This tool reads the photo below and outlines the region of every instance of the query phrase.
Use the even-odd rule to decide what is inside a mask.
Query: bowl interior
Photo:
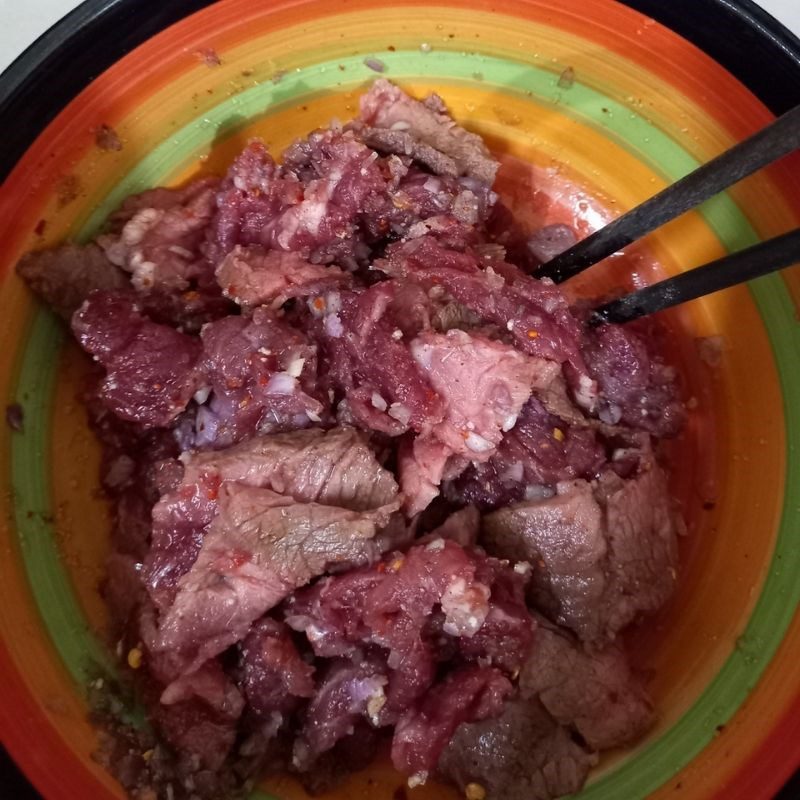
[[[479,4],[426,5],[352,2],[342,7],[319,0],[261,6],[241,0],[225,0],[175,25],[126,56],[70,103],[29,149],[0,192],[2,299],[0,381],[8,401],[25,407],[24,432],[2,431],[3,540],[0,674],[5,714],[16,719],[8,745],[46,795],[68,786],[68,796],[121,797],[118,786],[89,758],[95,742],[82,694],[88,677],[115,670],[103,633],[106,618],[97,590],[107,546],[108,510],[96,491],[99,455],[78,400],[87,364],[53,317],[35,304],[12,272],[21,253],[69,238],[88,240],[126,195],[157,184],[179,184],[202,173],[220,173],[250,137],[261,136],[275,154],[313,128],[357,114],[357,96],[374,76],[363,59],[379,58],[390,78],[417,96],[437,90],[458,120],[485,137],[502,162],[498,191],[531,224],[570,220],[587,232],[637,203],[770,120],[770,113],[722,68],[669,30],[610,0],[591,0],[566,6],[541,0],[505,4],[501,14]],[[788,273],[724,292],[664,315],[665,346],[680,369],[693,412],[686,432],[669,447],[674,489],[687,521],[679,590],[667,609],[629,634],[636,665],[647,672],[660,716],[658,726],[635,750],[605,756],[581,798],[664,797],[680,784],[686,797],[738,796],[734,781],[798,694],[798,678],[789,665],[800,652],[800,634],[792,619],[798,598],[800,496],[798,419],[787,411],[800,407],[800,378],[793,372],[800,350],[796,317],[800,278]],[[686,269],[797,226],[800,215],[800,157],[741,183],[569,286],[575,296],[594,296],[620,285],[636,285]],[[383,764],[349,782],[336,797],[391,796],[401,781]],[[703,361],[697,338],[722,336],[722,359],[713,366]],[[94,133],[101,124],[113,126],[124,146],[117,152],[97,148]],[[287,778],[265,784],[264,790],[286,800],[306,795]],[[450,797],[450,790],[432,786],[414,791],[414,797]],[[207,48],[220,55],[220,65],[208,66]],[[575,83],[559,78],[571,66]]]

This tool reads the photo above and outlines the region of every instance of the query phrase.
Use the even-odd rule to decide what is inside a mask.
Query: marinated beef
[[[145,428],[168,425],[185,409],[201,382],[201,374],[199,368],[200,348],[198,340],[168,326],[155,323],[143,316],[134,297],[126,293],[95,292],[87,299],[73,317],[72,329],[81,346],[105,368],[106,376],[98,390],[97,397],[122,419],[138,423]]]
[[[28,254],[17,271],[70,324],[79,343],[97,364],[87,395],[90,423],[103,446],[102,485],[115,507],[104,595],[111,613],[113,641],[130,668],[158,740],[117,720],[104,759],[138,798],[222,800],[265,770],[292,771],[315,794],[371,760],[381,740],[390,738],[393,764],[414,786],[437,774],[462,788],[478,783],[490,798],[551,798],[579,790],[599,750],[634,742],[646,733],[654,716],[648,694],[613,637],[627,624],[664,604],[675,582],[677,523],[653,449],[658,437],[677,434],[685,415],[674,372],[657,353],[646,327],[585,326],[585,314],[554,284],[531,277],[536,266],[575,242],[574,230],[561,224],[531,232],[516,221],[491,188],[498,164],[479,137],[456,124],[436,94],[418,102],[382,78],[362,97],[360,119],[314,131],[290,145],[278,164],[261,141],[250,141],[224,175],[133,195],[111,216],[96,243]]]
[[[367,124],[375,128],[409,133],[400,146],[389,147],[394,142],[384,134],[380,140],[383,147],[391,152],[405,153],[408,146],[414,151],[409,153],[437,173],[453,175],[469,175],[489,184],[493,182],[498,166],[480,137],[463,129],[447,114],[444,105],[436,95],[432,96],[427,103],[412,99],[395,85],[384,79],[377,79],[360,101],[361,119]]]
[[[369,563],[377,554],[371,541],[378,527],[387,522],[397,504],[362,512],[314,503],[300,503],[270,490],[227,483],[219,489],[217,514],[204,537],[196,560],[187,573],[178,580],[174,600],[162,613],[155,648],[162,651],[192,652],[190,670],[244,638],[253,622],[295,590],[336,564]]]
[[[129,280],[123,272],[108,260],[100,247],[92,243],[83,247],[73,244],[65,244],[57,248],[30,252],[23,256],[16,268],[19,275],[46,304],[61,317],[68,321],[94,291],[112,292],[129,287]]]
[[[538,617],[535,644],[520,674],[519,681],[520,695],[525,698],[537,697],[545,708],[558,723],[575,729],[592,750],[604,750],[629,744],[644,736],[654,721],[652,702],[637,676],[632,672],[622,649],[613,643],[600,650],[584,648],[572,634]]]
[[[438,765],[439,774],[464,792],[469,784],[476,784],[485,790],[487,800],[551,800],[579,791],[596,759],[572,738],[568,730],[555,721],[538,700],[516,698],[506,702],[502,713],[497,718],[461,725],[443,752]]]
[[[677,527],[664,472],[650,456],[643,457],[637,475],[624,480],[611,470],[605,471],[598,481],[591,483],[581,480],[557,484],[555,496],[544,499],[527,501],[496,510],[484,518],[482,539],[490,551],[502,557],[528,561],[534,566],[530,592],[531,601],[555,621],[574,630],[584,642],[607,642],[639,615],[656,612],[667,600],[675,587],[677,560]]]
[[[277,309],[291,298],[317,295],[329,289],[333,290],[349,283],[348,275],[333,265],[326,267],[309,263],[295,252],[270,251],[255,247],[244,248],[237,245],[223,260],[216,269],[216,276],[224,294],[244,308],[267,305]]]

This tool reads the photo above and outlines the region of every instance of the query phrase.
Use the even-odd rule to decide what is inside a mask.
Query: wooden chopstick
[[[770,273],[800,262],[800,228],[790,232],[721,258],[699,267],[657,283],[605,304],[594,310],[589,320],[592,325],[607,323],[623,323]]]
[[[558,283],[565,281],[671,220],[754,172],[800,147],[800,105],[784,114],[760,131],[708,162],[543,265],[536,273],[536,277],[547,277]]]

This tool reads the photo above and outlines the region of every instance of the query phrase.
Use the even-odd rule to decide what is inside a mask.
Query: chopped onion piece
[[[286,371],[291,377],[298,378],[302,373],[303,367],[305,363],[305,358],[298,357],[291,360],[286,369]]]
[[[331,314],[336,314],[340,311],[342,306],[341,301],[341,296],[339,292],[328,292],[325,297],[327,311]]]
[[[377,392],[373,392],[371,398],[371,402],[372,406],[381,411],[386,411],[388,406],[386,400]]]
[[[507,432],[511,430],[515,425],[517,421],[517,414],[510,414],[505,417],[502,426],[502,431]]]
[[[411,411],[404,405],[400,403],[393,403],[388,410],[388,415],[395,419],[404,425],[408,424],[411,418]]]
[[[469,432],[465,438],[465,442],[468,449],[476,453],[485,453],[494,449],[494,445],[482,436],[474,432]]]
[[[290,395],[294,393],[296,389],[297,383],[296,379],[292,376],[285,372],[277,372],[270,378],[265,390],[266,394]]]
[[[344,328],[338,315],[339,314],[331,314],[325,317],[324,326],[326,333],[333,338],[340,338],[344,332]]]
[[[543,485],[528,485],[525,489],[525,499],[531,501],[546,499],[552,497],[556,492],[550,487]]]
[[[194,401],[199,405],[203,405],[207,400],[211,392],[211,388],[207,386],[201,388],[196,391],[193,397]]]

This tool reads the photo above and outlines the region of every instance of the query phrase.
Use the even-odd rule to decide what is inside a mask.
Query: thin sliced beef
[[[213,280],[213,268],[203,252],[207,229],[216,209],[217,179],[202,179],[181,190],[158,190],[158,194],[144,193],[135,204],[130,200],[120,216],[133,212],[119,232],[101,236],[98,240],[110,262],[131,273],[131,282],[138,291],[145,292],[153,290],[182,292],[199,284],[208,286]],[[157,202],[154,206],[144,205],[151,197]]]
[[[49,307],[68,322],[93,291],[113,292],[130,286],[128,277],[107,259],[100,247],[92,243],[85,246],[65,244],[55,248],[26,253],[17,264],[16,271],[25,282]]]
[[[494,160],[480,137],[463,129],[447,113],[441,99],[434,94],[425,102],[414,100],[393,84],[383,78],[373,83],[369,90],[360,100],[361,120],[371,127],[406,132],[413,141],[392,142],[392,137],[382,136],[383,148],[392,152],[405,152],[406,145],[411,144],[413,150],[410,154],[437,172],[452,175],[469,175],[489,184],[493,182],[499,163]]]
[[[193,772],[199,769],[219,770],[226,760],[237,737],[237,725],[244,706],[243,698],[216,660],[205,664],[196,672],[177,681],[162,697],[162,701],[151,705],[150,716],[160,732],[186,765],[187,771]]]
[[[234,161],[221,185],[216,199],[217,211],[208,233],[208,251],[213,262],[218,264],[237,245],[268,245],[270,241],[262,241],[262,234],[268,226],[272,226],[283,211],[299,203],[303,196],[303,186],[296,176],[283,174],[261,141],[255,140],[249,143]]]
[[[378,715],[386,700],[384,690],[388,680],[386,664],[380,657],[372,656],[354,659],[335,659],[331,661],[307,709],[302,729],[294,745],[293,766],[302,771],[309,769],[321,754],[333,748],[335,744],[353,732],[355,726],[362,720],[368,720],[377,726]]]
[[[604,473],[598,483],[598,499],[604,511],[609,545],[608,570],[610,574],[608,600],[608,629],[620,630],[640,613],[648,614],[657,611],[669,599],[676,585],[678,561],[678,518],[669,494],[666,473],[653,461],[644,461],[638,474],[629,479],[624,479],[611,470]]]
[[[357,510],[367,510],[391,503],[397,495],[398,487],[392,473],[380,465],[361,435],[353,429],[335,428],[328,431],[318,429],[257,437],[222,451],[195,454],[187,459],[184,483],[189,485],[202,476],[223,481],[231,481],[270,488],[276,492],[290,496],[300,502],[314,502]]]
[[[403,715],[396,725],[391,752],[393,765],[403,774],[413,776],[417,783],[425,781],[430,773],[435,769],[441,754],[456,730],[462,723],[479,721],[499,716],[502,711],[504,700],[514,691],[511,682],[498,670],[491,668],[472,666],[450,674],[428,694],[419,706]]]
[[[506,702],[501,714],[496,718],[461,725],[443,752],[437,769],[440,775],[463,791],[470,784],[477,784],[485,790],[487,800],[551,800],[579,791],[596,759],[572,739],[568,730],[557,723],[537,700],[510,699]]]
[[[534,394],[522,409],[513,429],[504,436],[494,456],[486,463],[473,464],[460,476],[447,486],[445,493],[448,498],[456,502],[472,502],[484,510],[492,509],[533,496],[552,494],[554,484],[579,478],[590,479],[597,475],[606,462],[605,450],[592,427],[585,425],[570,425],[563,419],[549,412],[542,401]]]
[[[367,145],[380,152],[408,156],[429,169],[436,175],[454,177],[459,174],[459,169],[454,159],[421,140],[412,133],[406,130],[359,125],[354,128]]]
[[[446,403],[445,419],[431,429],[432,435],[447,446],[450,451],[478,461],[488,460],[505,433],[513,428],[522,407],[528,399],[533,388],[550,381],[551,363],[527,357],[509,346],[475,333],[471,334],[458,330],[452,330],[444,334],[422,333],[410,343],[411,353],[423,374]]]
[[[641,614],[655,612],[666,602],[675,585],[677,558],[677,531],[664,473],[650,457],[642,462],[639,473],[625,481],[609,469],[594,485],[581,480],[558,485],[556,496],[542,500],[525,502],[498,510],[484,517],[483,541],[491,552],[511,559],[528,561],[535,566],[530,591],[532,601],[552,619],[574,630],[583,641],[603,643]]]
[[[525,594],[530,572],[525,564],[510,566],[495,559],[485,559],[480,563],[477,576],[481,582],[491,587],[487,614],[482,624],[474,635],[460,637],[458,646],[461,656],[481,664],[489,664],[502,668],[509,676],[516,676],[521,668],[521,661],[531,649],[535,633],[535,624],[526,605]]]
[[[484,321],[498,326],[501,331],[507,331],[517,348],[531,355],[559,362],[569,361],[580,376],[585,376],[585,367],[580,350],[581,328],[561,291],[550,282],[539,281],[524,274],[515,267],[502,261],[484,260],[472,249],[455,248],[432,232],[416,238],[392,244],[386,248],[386,258],[375,261],[375,267],[389,275],[418,283],[434,293],[445,293],[474,312]]]
[[[482,224],[487,218],[496,199],[489,184],[470,177],[457,178],[440,175],[433,175],[412,165],[394,188],[390,186],[386,212],[374,218],[368,217],[364,223],[368,231],[377,238],[391,233],[398,237],[419,235],[418,230],[425,227],[426,222],[433,226],[443,217],[450,217],[460,223],[471,228],[469,240],[476,238],[474,227]],[[395,138],[396,132],[372,129],[371,133]],[[375,141],[375,136],[371,135],[367,142]],[[389,149],[377,147],[378,150]]]
[[[309,296],[342,287],[350,282],[349,276],[333,265],[328,267],[309,263],[296,253],[279,251],[266,251],[258,247],[245,247],[236,246],[216,268],[216,276],[224,294],[244,308],[266,305],[276,309],[292,298]]]
[[[406,511],[411,515],[423,510],[438,491],[438,485],[443,479],[461,471],[469,461],[482,462],[492,457],[504,433],[513,428],[521,409],[530,396],[532,389],[549,381],[554,363],[522,355],[511,347],[478,334],[469,334],[460,330],[451,330],[446,334],[422,333],[411,344],[411,353],[420,370],[444,402],[444,419],[427,430],[425,434],[406,445],[399,459],[401,482],[406,499]]]
[[[198,665],[244,637],[253,622],[295,590],[338,563],[356,564],[369,562],[377,556],[372,541],[377,527],[385,524],[396,505],[365,512],[311,503],[297,503],[289,497],[268,490],[228,483],[221,487],[218,501],[219,511],[203,539],[199,554],[191,568],[178,582],[174,601],[161,615],[156,650],[192,652],[192,665]]]
[[[526,658],[532,641],[533,623],[524,602],[524,579],[510,567],[445,539],[439,538],[411,547],[407,552],[390,554],[377,566],[326,578],[293,596],[285,606],[286,622],[292,628],[305,633],[315,653],[320,656],[354,656],[365,646],[378,646],[388,652],[387,662],[389,669],[385,706],[380,709],[379,724],[391,724],[427,692],[436,678],[437,664],[457,657],[468,662],[495,665],[512,675],[520,669]]]
[[[131,556],[112,551],[105,563],[105,575],[101,588],[101,594],[109,610],[112,636],[118,641],[123,637],[128,628],[135,620],[138,607],[146,598],[146,592],[136,560]]]
[[[450,540],[454,541],[463,547],[474,547],[477,542],[481,522],[480,513],[475,506],[467,506],[450,514],[444,522],[424,538],[427,543],[440,539]]]
[[[220,481],[213,477],[208,480],[199,477],[194,483],[184,482],[174,490],[165,494],[154,506],[152,512],[152,533],[150,550],[144,560],[143,577],[154,601],[159,605],[170,601],[177,580],[188,571],[196,559],[207,528],[217,512],[217,501]]]
[[[409,429],[422,430],[441,419],[442,408],[440,399],[423,375],[411,355],[405,337],[414,315],[404,317],[398,312],[406,309],[406,295],[394,281],[388,281],[359,292],[341,292],[334,307],[328,303],[325,317],[317,327],[323,350],[322,366],[334,390],[344,392],[349,410],[355,421],[364,427],[397,436]],[[420,317],[419,324],[424,324],[424,317]]]
[[[310,698],[315,694],[314,678],[314,667],[303,660],[294,643],[286,626],[276,620],[266,617],[253,625],[247,637],[239,644],[240,662],[240,684],[249,705],[258,715],[270,720],[276,714],[282,717],[296,709],[301,698]]]
[[[609,551],[603,528],[602,511],[594,498],[591,486],[583,480],[568,484],[560,484],[556,496],[543,500],[529,501],[498,510],[484,517],[483,540],[489,551],[520,561],[529,561],[534,567],[530,593],[535,604],[560,623],[574,628],[584,638],[593,639],[602,635],[604,626],[601,620],[606,583],[604,565]]]
[[[322,418],[326,406],[315,396],[317,373],[316,349],[303,334],[266,309],[258,308],[250,318],[230,316],[204,326],[201,336],[203,345],[202,371],[205,377],[203,397],[195,416],[194,427],[183,444],[197,448],[223,448],[257,434],[301,429]]]
[[[132,794],[196,799],[238,795],[267,770],[293,773],[310,793],[326,791],[369,760],[394,731],[392,759],[413,787],[437,770],[471,796],[477,782],[495,799],[549,798],[579,789],[595,756],[588,751],[626,744],[645,733],[653,715],[648,697],[620,649],[608,641],[639,614],[654,611],[669,594],[675,573],[675,532],[663,474],[652,457],[650,436],[674,433],[683,418],[673,374],[648,348],[655,337],[644,327],[584,329],[586,308],[573,306],[552,282],[531,277],[532,269],[574,240],[565,225],[532,232],[516,222],[491,189],[498,165],[479,138],[455,124],[436,94],[418,102],[381,79],[362,99],[362,119],[316,131],[290,145],[278,165],[261,142],[249,142],[224,176],[132,196],[111,218],[95,244],[33,254],[19,262],[19,274],[71,321],[102,382],[88,397],[90,423],[104,447],[101,484],[114,504],[111,548],[103,594],[111,610],[113,635],[135,671],[153,729],[136,733],[117,723],[106,757]]]
[[[466,465],[464,459],[454,459],[454,471],[452,475],[445,471],[452,454],[445,444],[428,435],[414,438],[407,438],[401,442],[397,456],[398,471],[405,501],[404,511],[409,515],[422,512],[439,493],[439,486],[445,480],[456,477]]]
[[[653,708],[651,700],[638,678],[633,674],[621,649],[612,644],[600,651],[588,651],[568,632],[537,618],[538,623],[531,655],[520,673],[519,681],[520,693],[525,698],[537,697],[552,716],[562,725],[574,727],[592,750],[603,750],[630,744],[643,736],[653,723]]]
[[[582,349],[590,375],[596,380],[598,387],[597,413],[601,420],[610,424],[620,423],[659,436],[674,436],[683,426],[686,416],[685,408],[679,398],[673,370],[649,353],[645,340],[626,327],[613,325],[604,325],[597,328],[588,329]]]
[[[239,717],[244,707],[244,698],[225,672],[219,660],[212,659],[205,662],[201,667],[173,682],[161,695],[160,702],[164,705],[169,706],[196,698],[205,702],[212,708],[233,717]]]
[[[100,401],[122,418],[149,427],[168,425],[184,410],[200,384],[198,365],[201,347],[198,339],[181,333],[170,327],[152,322],[141,313],[134,299],[128,294],[104,292],[95,292],[73,316],[72,329],[81,346],[105,368],[106,376],[99,388]]]
[[[284,606],[285,619],[288,627],[305,634],[316,656],[327,658],[342,656],[354,656],[363,644],[371,639],[371,630],[364,619],[366,598],[371,591],[384,580],[383,573],[378,570],[363,569],[349,571],[340,575],[324,577],[311,586],[293,593]]]
[[[355,266],[368,258],[368,252],[361,234],[359,222],[361,213],[372,204],[385,202],[386,182],[375,152],[358,140],[352,132],[322,130],[313,132],[306,140],[295,143],[284,155],[284,164],[277,168],[260,143],[252,143],[231,169],[217,201],[220,210],[215,225],[214,244],[221,257],[237,245],[259,245],[271,249],[295,252],[314,263],[338,263],[345,266]]]
[[[217,513],[217,499],[221,485],[231,482],[270,489],[300,502],[312,502],[359,511],[378,508],[393,503],[399,490],[393,475],[378,463],[373,453],[358,433],[351,429],[336,428],[326,432],[318,429],[256,437],[224,450],[184,456],[184,475],[179,485],[162,497],[153,509],[153,533],[150,553],[145,563],[144,573],[149,588],[158,602],[169,601],[176,581],[189,569],[197,556],[207,527]]]

